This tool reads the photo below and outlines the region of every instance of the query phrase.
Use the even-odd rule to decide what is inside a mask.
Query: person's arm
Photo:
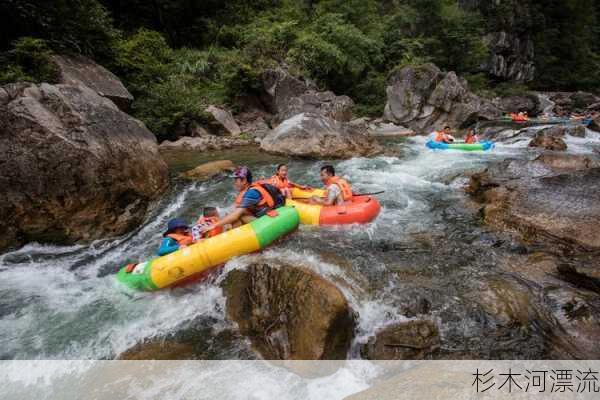
[[[224,225],[232,224],[236,221],[240,219],[242,215],[246,212],[246,208],[236,208],[236,209],[214,224],[206,227],[206,231],[209,231],[216,228],[226,226]]]
[[[259,203],[261,199],[260,194],[257,190],[252,189],[247,191],[243,197],[240,205],[233,211],[220,220],[216,224],[203,227],[201,230],[202,233],[207,232],[213,229],[231,224],[239,220],[249,208],[255,206]]]
[[[159,256],[163,256],[179,250],[180,246],[177,242],[171,238],[167,237],[162,240],[159,250],[157,252]]]
[[[333,184],[328,187],[328,194],[326,198],[322,198],[314,196],[310,199],[312,204],[317,204],[326,206],[330,206],[335,204],[335,201],[341,190],[338,185],[334,184]]]
[[[310,187],[305,185],[302,185],[292,182],[293,181],[289,181],[290,186],[294,188],[298,188],[304,190],[310,190]]]

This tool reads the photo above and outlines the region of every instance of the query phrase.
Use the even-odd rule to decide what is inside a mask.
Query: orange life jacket
[[[511,117],[513,121],[518,122],[524,122],[528,120],[528,117],[524,115],[514,114],[516,113],[511,113],[510,116]]]
[[[341,190],[342,197],[344,201],[348,201],[352,199],[353,195],[352,189],[350,184],[345,180],[337,176],[334,176],[328,179],[328,186],[332,184],[336,184]],[[328,197],[328,192],[327,190],[326,197]]]
[[[187,246],[192,244],[193,242],[193,237],[190,235],[183,235],[174,233],[170,233],[166,236],[176,241],[180,246],[183,245]]]
[[[470,135],[472,136],[467,136],[465,139],[465,143],[468,144],[473,144],[477,143],[478,139],[476,135]]]
[[[441,131],[435,131],[435,136],[434,141],[437,142],[441,143],[442,142],[446,142],[446,136],[445,132]]]
[[[286,177],[285,179],[281,178],[277,175],[274,175],[266,182],[276,187],[281,190],[282,189],[288,189],[293,187],[293,184]]]
[[[268,206],[266,207],[272,208],[276,205],[275,200],[267,190],[262,186],[263,182],[259,183],[255,183],[251,185],[245,190],[239,193],[234,203],[238,206],[240,205],[245,194],[247,190],[254,189],[258,191],[261,195],[261,200],[258,204],[259,207]]]
[[[199,225],[204,224],[209,225],[213,225],[220,221],[218,217],[206,217],[202,216],[198,221],[197,224]],[[223,227],[218,227],[206,232],[202,235],[204,238],[208,238],[213,237],[223,232]]]

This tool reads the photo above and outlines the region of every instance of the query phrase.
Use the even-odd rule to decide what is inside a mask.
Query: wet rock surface
[[[533,161],[508,160],[488,169],[484,172],[473,176],[468,191],[479,198],[484,205],[482,210],[485,222],[500,229],[508,229],[517,233],[527,241],[551,242],[583,250],[600,250],[600,233],[597,228],[600,217],[600,168],[596,167],[598,161],[596,157],[574,156],[559,157],[550,155],[545,155]]]
[[[547,133],[543,131],[539,131],[541,132],[536,133],[534,137],[529,144],[528,147],[541,148],[546,150],[559,151],[565,151],[568,147],[564,140],[560,137],[556,136],[552,136]]]
[[[310,271],[288,265],[250,264],[245,270],[237,270],[230,272],[222,286],[227,299],[227,315],[238,324],[241,333],[250,338],[253,346],[265,359],[282,360],[304,360],[346,359],[354,329],[354,315],[345,297],[336,286]]]
[[[427,320],[413,320],[405,322],[399,323],[383,328],[361,348],[361,353],[365,358],[373,360],[391,360],[422,359],[438,349],[440,345],[440,335],[439,330],[436,324]]]
[[[120,111],[114,103],[86,86],[58,85],[34,85],[19,84],[5,86],[0,109],[0,216],[7,227],[0,234],[0,249],[33,241],[67,244],[124,234],[140,224],[154,201],[159,199],[168,186],[168,169],[159,154],[155,137],[141,122]]]
[[[382,149],[375,139],[371,136],[366,128],[344,123],[316,114],[298,114],[282,123],[261,141],[261,148],[270,153],[287,155],[296,157],[317,158],[347,158],[359,156],[368,156],[380,153]]]
[[[501,114],[500,110],[489,100],[477,96],[469,91],[467,83],[453,72],[444,73],[432,63],[417,67],[411,66],[403,68],[391,75],[387,89],[387,102],[385,107],[384,116],[387,120],[410,128],[421,134],[426,134],[435,129],[441,129],[446,125],[458,128],[471,124],[479,120],[487,120],[499,118]]]

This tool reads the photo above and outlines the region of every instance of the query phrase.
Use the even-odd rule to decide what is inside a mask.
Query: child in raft
[[[193,243],[193,237],[187,224],[181,218],[176,218],[168,221],[167,231],[163,234],[163,238],[157,254],[160,256],[166,255],[188,246]]]
[[[219,221],[219,211],[214,207],[205,207],[202,215],[195,226],[191,228],[181,219],[177,218],[170,220],[168,224],[167,230],[163,235],[163,239],[158,251],[158,256],[163,256],[174,252],[204,239],[215,236],[223,232],[223,228],[220,227],[204,233],[200,233],[201,227],[207,225],[212,225]]]
[[[205,207],[203,210],[203,215],[199,219],[196,224],[192,229],[192,235],[195,242],[208,238],[216,236],[224,231],[223,227],[218,227],[207,232],[201,233],[203,227],[215,225],[219,220],[220,216],[218,211],[216,207]]]

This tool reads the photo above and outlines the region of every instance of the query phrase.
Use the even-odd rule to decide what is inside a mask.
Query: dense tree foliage
[[[359,114],[381,114],[385,98],[385,82],[391,70],[406,65],[432,61],[445,70],[453,70],[466,77],[479,89],[499,92],[509,90],[512,84],[490,80],[481,68],[488,56],[485,33],[506,30],[532,38],[535,45],[537,76],[530,89],[597,90],[600,86],[600,30],[597,26],[598,1],[592,0],[490,1],[470,0],[252,0],[4,0],[0,5],[0,83],[18,80],[53,81],[56,72],[47,60],[52,51],[80,53],[90,56],[107,66],[121,77],[136,97],[134,112],[158,134],[166,134],[180,124],[204,118],[203,109],[208,104],[224,104],[235,108],[239,97],[259,93],[261,72],[266,68],[284,64],[293,74],[306,76],[324,88],[354,97]]]

